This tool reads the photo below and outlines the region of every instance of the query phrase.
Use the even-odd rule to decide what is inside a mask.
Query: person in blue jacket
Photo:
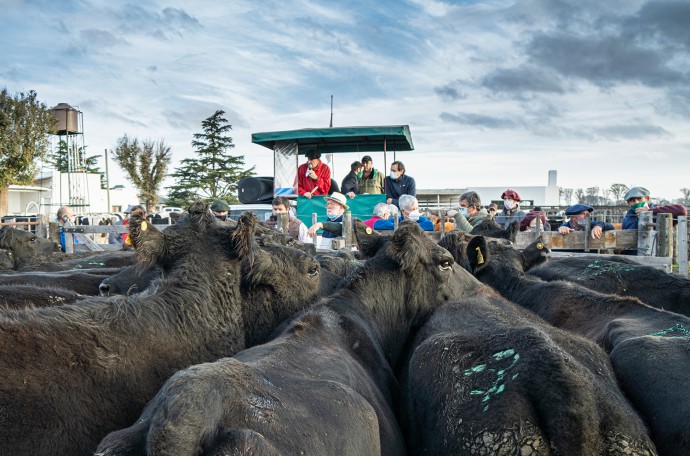
[[[424,231],[433,231],[434,227],[433,222],[427,218],[421,215],[417,198],[411,195],[401,195],[398,201],[401,214],[399,219],[399,223],[406,220],[416,221]],[[394,230],[394,220],[378,220],[375,229],[388,230]]]
[[[574,231],[584,231],[586,228],[586,214],[593,212],[593,207],[583,204],[576,204],[566,208],[565,215],[569,217],[568,221],[559,226],[558,232],[562,234],[567,234]],[[603,231],[613,230],[614,228],[612,224],[600,221],[590,221],[591,235],[593,239],[601,238]]]

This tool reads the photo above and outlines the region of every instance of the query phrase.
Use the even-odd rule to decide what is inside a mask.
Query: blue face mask
[[[466,218],[470,217],[469,216],[468,211],[467,213],[467,208],[463,207],[460,207],[458,211],[461,214]]]

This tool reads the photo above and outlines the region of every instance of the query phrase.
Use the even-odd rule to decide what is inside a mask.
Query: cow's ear
[[[360,219],[356,218],[354,220],[354,233],[361,253],[364,258],[370,258],[376,255],[376,254],[384,243],[382,235],[364,224]]]
[[[251,212],[246,212],[240,216],[237,225],[230,236],[232,244],[231,248],[233,256],[237,258],[242,258],[248,261],[248,266],[252,268],[257,248],[254,238],[256,231],[257,219]]]
[[[521,259],[523,266],[523,271],[527,272],[529,270],[547,261],[547,254],[551,251],[546,244],[545,244],[540,236],[538,239],[526,247],[521,253]]]
[[[162,232],[157,229],[154,225],[148,223],[145,219],[144,213],[136,211],[130,214],[130,218],[128,224],[129,236],[125,242],[131,244],[135,249],[136,254],[140,264],[145,267],[158,262],[159,256],[166,251],[165,246],[165,238]]]
[[[423,232],[417,223],[413,221],[406,221],[401,224],[399,228],[394,234],[389,248],[389,252],[394,259],[398,262],[403,270],[413,269],[419,262],[419,258],[423,256],[427,249],[420,241],[422,236],[424,236]]]
[[[512,243],[516,242],[517,233],[519,232],[520,225],[520,221],[514,220],[516,221],[511,222],[508,228],[509,232],[510,232],[509,239]]]
[[[9,226],[5,226],[0,228],[0,248],[4,248],[9,249],[13,243],[14,232]]]
[[[489,251],[486,239],[482,236],[476,236],[467,243],[466,253],[472,274],[475,274],[488,265],[489,255]]]

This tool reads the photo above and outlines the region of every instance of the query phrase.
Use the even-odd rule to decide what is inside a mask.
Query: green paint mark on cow
[[[513,368],[518,363],[520,356],[514,349],[508,349],[492,354],[491,357],[496,363],[511,361],[507,367],[493,368],[489,367],[484,363],[473,366],[464,372],[464,376],[468,377],[474,375],[485,372],[487,376],[493,374],[494,378],[491,384],[486,390],[476,389],[470,391],[470,396],[481,396],[481,402],[486,404],[483,409],[485,413],[489,407],[489,402],[491,398],[505,391],[506,385],[506,381],[515,379],[518,374],[516,374],[511,377],[506,378],[507,372]]]
[[[684,327],[685,326],[681,324],[677,324],[672,327],[652,334],[650,335],[655,336],[660,336],[672,338],[690,338],[690,331]]]

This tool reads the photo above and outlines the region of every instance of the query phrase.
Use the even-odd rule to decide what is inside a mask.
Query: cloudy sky
[[[201,121],[221,108],[232,125],[235,148],[260,175],[272,175],[272,152],[251,142],[251,132],[328,127],[331,94],[334,98],[334,126],[409,124],[416,150],[397,154],[421,188],[546,185],[548,170],[558,170],[558,184],[567,188],[608,187],[613,183],[647,186],[655,197],[678,198],[682,187],[689,187],[690,155],[690,1],[597,0],[449,1],[420,0],[338,1],[313,0],[215,1],[141,0],[134,3],[90,0],[0,0],[0,84],[12,93],[34,90],[48,107],[65,101],[83,112],[84,138],[90,155],[114,148],[117,138],[125,134],[143,139],[164,139],[173,150],[174,164],[191,154],[192,134],[201,132]],[[111,185],[128,183],[123,172],[110,161]],[[336,163],[335,177],[341,179],[354,156]]]

